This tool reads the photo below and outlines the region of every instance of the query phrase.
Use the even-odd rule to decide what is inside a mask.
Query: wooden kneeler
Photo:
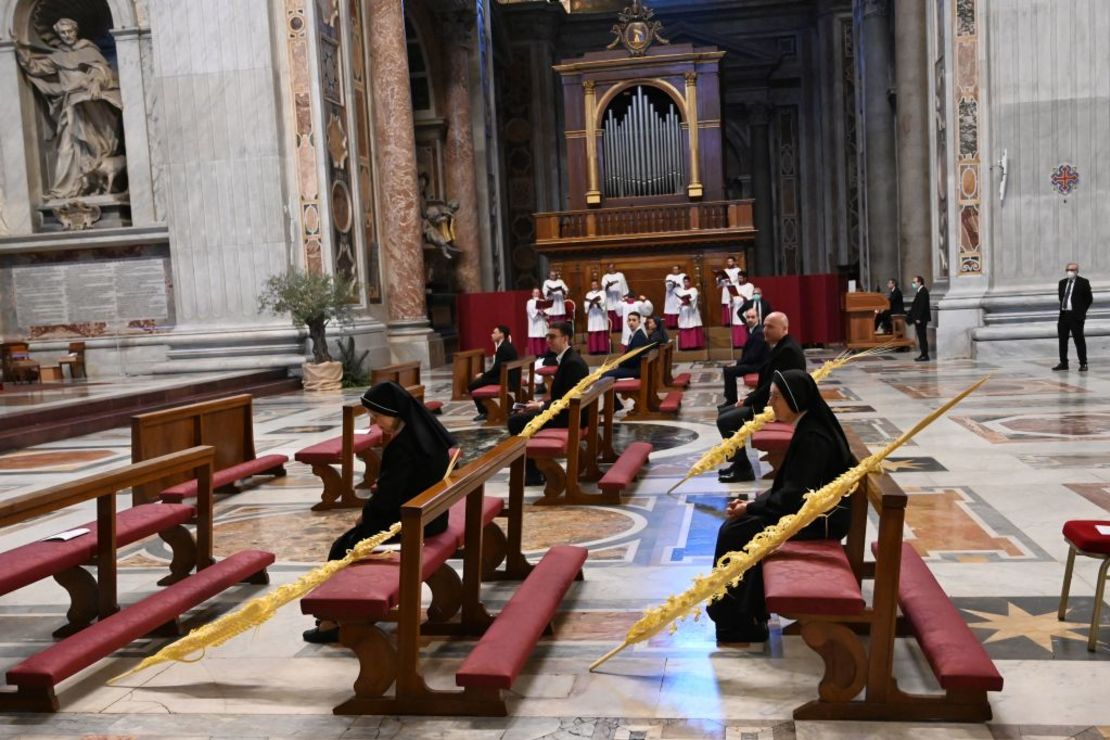
[[[472,391],[472,397],[480,401],[486,412],[485,426],[503,426],[507,420],[511,403],[525,403],[531,400],[535,377],[534,356],[527,357],[501,364],[498,386],[487,386]],[[520,370],[520,382],[516,388],[510,386],[509,375],[512,370]],[[496,388],[496,396],[478,392],[488,389],[492,390]]]
[[[571,400],[568,409],[569,428],[542,430],[535,436],[540,440],[561,440],[565,434],[565,451],[563,455],[539,455],[534,458],[536,466],[544,475],[547,481],[542,498],[536,501],[535,505],[572,504],[593,504],[620,505],[620,497],[604,490],[596,493],[584,491],[580,481],[599,481],[603,475],[598,463],[601,456],[602,441],[599,432],[599,401],[604,396],[609,400],[614,382],[613,378],[601,378],[579,396]],[[576,422],[584,411],[587,417],[584,439],[582,428]],[[611,411],[606,411],[607,425],[610,432],[610,449],[612,421]],[[559,462],[558,457],[565,457],[565,470]]]
[[[369,489],[377,479],[380,468],[380,459],[375,449],[381,446],[383,440],[381,431],[375,426],[368,431],[361,441],[356,438],[356,418],[369,413],[359,400],[342,406],[342,437],[311,446],[296,453],[295,459],[311,466],[313,472],[324,483],[320,501],[313,505],[312,510],[320,511],[338,508],[361,508],[366,501],[356,495],[356,489]],[[364,464],[363,479],[356,485],[354,481],[354,460],[357,456]]]

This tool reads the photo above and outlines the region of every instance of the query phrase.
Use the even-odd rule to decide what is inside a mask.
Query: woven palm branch
[[[880,451],[869,456],[851,469],[816,491],[807,492],[802,508],[795,514],[785,516],[759,533],[740,551],[732,551],[722,556],[709,574],[696,577],[690,588],[679,594],[670,596],[662,605],[649,609],[629,630],[622,643],[590,665],[591,672],[625,648],[648,639],[669,626],[677,628],[676,622],[696,613],[700,602],[721,599],[730,587],[736,586],[747,571],[808,525],[828,512],[855,489],[861,480],[871,473],[881,473],[881,463],[890,454],[986,382],[989,376],[980,380],[931,413]]]

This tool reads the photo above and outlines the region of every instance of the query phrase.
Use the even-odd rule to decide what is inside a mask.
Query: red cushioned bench
[[[598,483],[598,487],[608,495],[611,503],[620,504],[620,493],[635,480],[641,468],[648,463],[650,453],[654,450],[649,442],[637,441],[628,445],[617,460],[604,475]]]
[[[787,542],[763,564],[767,608],[798,620],[784,628],[784,634],[798,634],[824,660],[825,672],[818,686],[818,698],[794,709],[795,720],[985,722],[993,715],[986,692],[1002,690],[1002,679],[985,651],[913,548],[902,541],[908,497],[887,473],[865,477],[847,500],[851,522],[845,545],[827,541]],[[899,687],[895,673],[895,641],[897,636],[915,636],[944,693],[912,693]],[[871,510],[878,515],[878,542],[872,547],[874,561],[864,560]],[[850,429],[845,429],[854,457],[864,460],[870,453]],[[866,578],[874,581],[869,604],[862,598],[860,584]]]
[[[657,347],[639,354],[640,367],[639,378],[627,378],[617,380],[613,390],[627,400],[634,400],[634,406],[625,416],[630,419],[647,419],[656,417],[660,412],[658,391],[661,380],[660,351]]]
[[[748,373],[743,376],[743,382],[745,386],[751,388],[755,388],[758,386],[759,374],[757,373]]]
[[[681,407],[682,400],[684,395],[682,391],[672,391],[667,393],[663,400],[659,403],[659,411],[663,414],[677,414]]]
[[[673,376],[674,351],[675,347],[673,340],[659,345],[660,353],[659,367],[661,376],[659,385],[661,389],[672,389],[683,390],[687,388],[691,381],[691,373],[687,372]]]
[[[491,506],[481,494],[488,480],[506,466],[510,467],[509,546],[518,546],[523,505],[523,481],[526,440],[513,436],[404,505],[402,509],[401,554],[386,561],[372,560],[349,567],[302,599],[302,611],[339,622],[341,643],[354,651],[359,660],[359,675],[354,684],[354,696],[333,709],[338,714],[502,715],[506,708],[500,696],[483,689],[455,691],[432,690],[427,686],[420,663],[422,637],[431,633],[478,637],[491,630],[492,618],[481,601],[482,557],[488,523],[501,504]],[[515,598],[513,626],[531,626],[531,620],[549,621],[570,581],[580,576],[582,561],[559,550],[536,566],[528,565],[523,597]],[[481,641],[495,651],[519,653],[518,636],[495,635]],[[424,526],[445,509],[452,512],[447,532],[424,539]],[[462,579],[446,562],[462,541]],[[430,584],[434,596],[425,621],[421,595],[421,582]],[[396,620],[396,631],[385,631],[381,622]],[[463,506],[466,516],[456,516]],[[524,559],[516,548],[515,557]]]
[[[501,426],[507,420],[512,403],[525,403],[531,400],[535,382],[535,357],[530,355],[516,360],[502,363],[499,370],[499,383],[479,387],[470,393],[471,398],[481,402],[486,414],[485,426]],[[510,374],[517,372],[518,382],[515,386],[510,382]]]
[[[53,633],[58,637],[69,635],[84,628],[98,616],[97,585],[94,577],[81,566],[95,559],[98,545],[97,522],[93,521],[70,529],[88,528],[89,533],[66,541],[36,541],[0,554],[0,594],[7,594],[51,575],[69,593],[70,605],[67,614],[67,624]],[[178,504],[143,504],[119,512],[116,517],[116,547],[123,547],[160,532],[179,527],[195,518],[196,510],[193,506]],[[191,550],[182,557],[191,564],[193,554]],[[170,538],[171,543],[180,547],[181,538]],[[179,559],[175,548],[175,561]]]
[[[781,466],[793,436],[793,425],[780,422],[768,422],[762,429],[752,434],[752,447],[766,453],[766,460],[771,466],[771,470],[765,475],[763,479],[773,479],[777,471]]]
[[[135,640],[154,631],[170,627],[176,631],[181,614],[248,577],[266,573],[265,569],[275,561],[272,553],[254,550],[246,550],[234,554],[94,624],[14,666],[6,674],[8,683],[18,688],[15,694],[0,695],[6,702],[18,703],[22,711],[57,711],[59,703],[53,688],[59,683]]]
[[[384,437],[380,428],[373,425],[363,434],[356,432],[357,418],[368,413],[360,400],[342,405],[342,426],[340,436],[309,446],[295,453],[294,460],[312,466],[312,471],[322,482],[321,500],[311,508],[316,511],[338,508],[359,508],[365,502],[356,495],[356,488],[370,488],[377,479],[381,461],[375,449],[382,446]],[[354,479],[356,457],[364,463],[364,471],[362,481],[356,485]],[[338,473],[333,466],[339,465]]]
[[[587,559],[588,551],[584,548],[564,545],[551,548],[508,602],[456,673],[456,685],[465,688],[477,701],[502,702],[500,691],[510,689],[542,634],[554,634],[550,623],[571,584]]]
[[[235,493],[234,482],[256,475],[285,476],[285,455],[267,455],[260,458],[254,452],[252,397],[248,393],[229,397],[133,416],[131,422],[133,463],[185,449],[195,445],[211,445],[215,452],[214,485],[218,492]],[[177,503],[196,495],[196,482],[190,475],[178,474],[134,488],[133,497],[135,504],[159,500]]]
[[[858,615],[864,613],[866,606],[859,583],[856,578],[842,544],[832,540],[789,541],[765,559],[763,567],[765,599],[768,611],[792,617],[799,614],[818,615]]]
[[[923,560],[911,544],[903,542],[898,590],[899,604],[910,628],[941,687],[948,691],[1002,691],[1003,679],[978,639],[953,605]],[[871,546],[874,553],[878,551],[877,542]]]
[[[534,503],[541,505],[567,503],[582,504],[613,503],[608,493],[593,493],[584,491],[580,482],[601,480],[602,473],[598,463],[601,452],[601,440],[599,432],[600,400],[615,387],[614,380],[604,376],[570,401],[567,408],[568,419],[581,419],[584,412],[587,420],[585,428],[574,424],[571,429],[542,429],[526,442],[527,456],[533,460],[546,479],[543,497]],[[558,462],[565,458],[565,469]],[[607,420],[612,418],[607,411]]]

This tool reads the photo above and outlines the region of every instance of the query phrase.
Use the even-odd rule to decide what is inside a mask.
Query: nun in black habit
[[[422,404],[398,384],[388,381],[373,385],[362,397],[362,403],[370,412],[372,419],[390,438],[384,448],[375,492],[366,501],[354,527],[343,534],[332,544],[328,557],[329,561],[341,559],[360,541],[387,529],[400,520],[402,505],[443,479],[449,465],[450,450],[457,442]],[[330,623],[320,623],[316,628],[306,631],[303,636],[307,642],[334,642],[338,640],[338,627]],[[447,529],[449,514],[445,513],[425,526],[425,537],[441,533]]]
[[[802,507],[804,494],[827,484],[856,464],[843,431],[833,412],[821,397],[815,381],[803,370],[789,370],[773,374],[769,405],[775,411],[776,420],[794,424],[793,438],[771,487],[750,502],[732,500],[726,509],[727,520],[718,531],[714,562],[730,551],[740,551],[758,533],[787,515],[797,513]],[[759,642],[767,639],[768,633],[761,564],[757,564],[745,574],[737,587],[731,588],[723,598],[708,605],[706,611],[716,624],[718,642]],[[840,539],[847,535],[851,512],[846,504],[842,504],[798,533],[794,539]]]

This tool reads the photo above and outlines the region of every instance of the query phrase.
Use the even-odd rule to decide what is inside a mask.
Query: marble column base
[[[401,320],[388,322],[388,341],[394,363],[420,360],[422,369],[426,370],[443,365],[446,361],[444,344],[442,338],[430,328],[426,320]]]
[[[980,327],[972,330],[974,359],[996,360],[1020,358],[1025,359],[1038,359],[1055,362],[1058,358],[1058,344],[1056,320],[1031,323]],[[1093,365],[1099,357],[1110,358],[1110,319],[1087,319],[1084,331],[1089,359]],[[1077,368],[1078,362],[1073,341],[1069,341],[1069,359],[1072,366]]]

